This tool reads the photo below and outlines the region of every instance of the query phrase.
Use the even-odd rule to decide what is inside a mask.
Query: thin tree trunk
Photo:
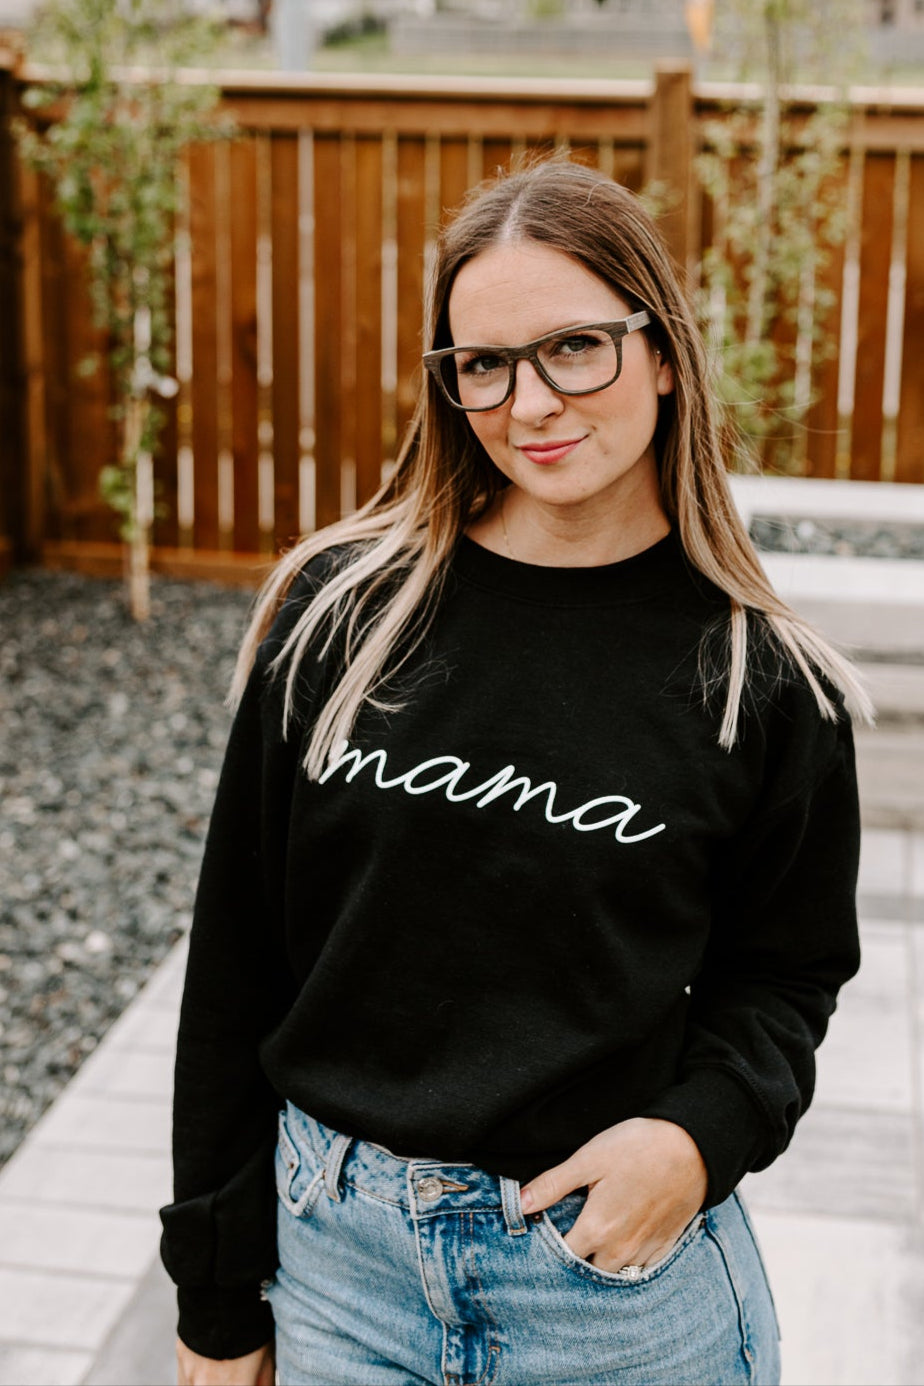
[[[133,505],[129,523],[127,580],[130,612],[134,620],[143,621],[148,619],[150,612],[149,554],[151,525],[153,517],[153,480],[151,455],[140,448],[147,402],[143,399],[134,397],[129,401],[125,429],[125,462],[133,471]]]
[[[754,346],[760,341],[766,327],[766,305],[770,289],[769,278],[770,249],[774,232],[776,205],[776,176],[780,160],[780,93],[781,71],[780,18],[774,0],[765,0],[764,14],[768,56],[768,78],[764,97],[760,159],[757,172],[759,214],[749,290],[745,340],[748,346]]]

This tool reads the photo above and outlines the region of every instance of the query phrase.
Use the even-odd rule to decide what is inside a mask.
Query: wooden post
[[[656,68],[655,85],[649,108],[649,135],[646,179],[663,191],[667,205],[659,220],[659,225],[681,272],[688,277],[692,274],[699,252],[697,182],[695,176],[694,161],[698,145],[695,126],[691,71],[688,65],[664,65]]]
[[[16,184],[16,151],[10,122],[17,110],[16,54],[6,50],[0,41],[0,304],[5,305],[0,320],[0,576],[12,562],[25,556],[22,474],[24,444],[22,344],[20,330],[21,278],[18,198]]]
[[[46,528],[45,495],[49,441],[46,411],[46,370],[42,283],[41,191],[38,173],[21,161],[19,167],[19,199],[22,219],[20,245],[22,324],[22,347],[25,382],[23,409],[25,419],[23,448],[20,463],[23,520],[22,543],[25,557],[34,560],[40,556]]]

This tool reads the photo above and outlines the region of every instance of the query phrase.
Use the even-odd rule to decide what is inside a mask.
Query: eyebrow
[[[638,326],[650,325],[650,314],[645,310],[638,310],[620,317],[609,319],[585,319],[555,328],[531,338],[524,342],[503,344],[499,342],[483,340],[454,343],[452,347],[446,349],[457,351],[495,349],[499,351],[509,350],[532,345],[552,337],[579,330],[625,323],[630,332],[635,329],[633,325],[635,319],[645,316],[646,321]]]

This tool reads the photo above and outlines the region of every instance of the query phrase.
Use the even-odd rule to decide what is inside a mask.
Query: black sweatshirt
[[[767,1166],[785,1147],[813,1092],[814,1058],[841,985],[859,966],[854,894],[860,829],[849,721],[824,721],[805,682],[763,645],[746,699],[739,742],[730,753],[717,745],[724,691],[722,675],[705,703],[698,661],[705,631],[722,657],[728,600],[690,569],[673,534],[640,555],[603,568],[567,569],[519,564],[462,539],[427,642],[391,686],[399,710],[364,709],[349,743],[316,784],[300,768],[306,732],[334,673],[312,656],[300,670],[296,726],[282,739],[282,679],[268,676],[267,663],[335,560],[325,554],[299,579],[262,648],[231,732],[197,893],[175,1071],[175,1202],[163,1211],[165,1264],[180,1287],[180,1334],[190,1347],[213,1358],[243,1354],[271,1336],[271,1320],[258,1288],[276,1268],[273,1163],[277,1110],[286,1098],[328,1125],[406,1155],[470,1162],[525,1182],[610,1125],[638,1114],[676,1121],[696,1140],[709,1172],[709,1204],[723,1200],[746,1172]]]

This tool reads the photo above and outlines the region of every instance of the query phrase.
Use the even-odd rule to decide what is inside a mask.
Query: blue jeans
[[[563,1239],[583,1205],[583,1194],[573,1193],[546,1213],[523,1218],[517,1182],[488,1174],[472,1165],[399,1158],[377,1146],[339,1135],[290,1105],[281,1115],[276,1165],[279,1200],[279,1270],[266,1289],[276,1323],[280,1386],[656,1386],[723,1386],[737,1382],[771,1386],[779,1381],[778,1331],[767,1281],[746,1212],[737,1194],[694,1220],[666,1257],[636,1278],[599,1269],[575,1256]]]

